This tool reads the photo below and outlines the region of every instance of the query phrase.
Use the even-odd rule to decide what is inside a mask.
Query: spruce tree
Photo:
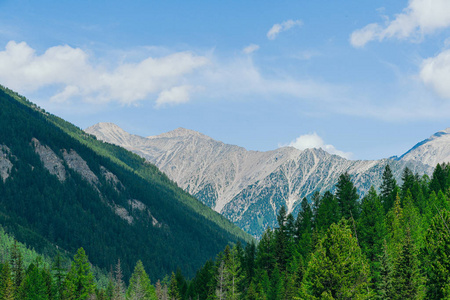
[[[309,262],[307,271],[303,280],[303,290],[307,295],[300,295],[305,298],[320,299],[327,296],[330,299],[369,299],[373,296],[370,287],[370,268],[347,222],[344,218],[337,224],[331,225],[326,234],[319,242]]]
[[[382,183],[380,187],[380,196],[385,212],[387,212],[390,210],[394,203],[396,194],[395,193],[396,187],[397,189],[397,184],[390,167],[388,163],[385,167],[382,177]]]
[[[281,274],[279,269],[277,265],[276,265],[272,274],[270,282],[270,289],[268,297],[268,300],[282,300],[284,297],[284,286]]]
[[[64,261],[60,254],[58,253],[55,257],[53,261],[52,266],[53,275],[55,279],[55,285],[56,299],[61,299],[62,294],[63,290],[63,282],[65,277],[66,269],[64,266]]]
[[[87,256],[83,248],[79,248],[75,256],[65,280],[64,285],[63,299],[71,299],[82,300],[89,299],[93,295],[95,291],[95,287],[89,261]]]
[[[372,186],[367,195],[362,199],[361,208],[361,215],[357,227],[359,243],[363,251],[371,262],[375,262],[377,257],[382,250],[382,245],[386,235],[386,227],[384,217],[384,209],[374,187]]]
[[[383,249],[379,257],[379,280],[375,283],[377,298],[381,300],[386,299],[391,299],[393,295],[392,296],[393,291],[392,284],[392,268],[393,270],[392,263],[388,251],[386,240],[383,240]]]
[[[331,224],[339,222],[339,205],[336,197],[330,192],[326,191],[320,201],[319,207],[317,207],[317,212],[314,218],[314,226],[315,230],[319,232],[323,232],[327,230]]]
[[[18,299],[29,300],[46,300],[51,299],[49,296],[47,287],[45,279],[42,273],[35,264],[32,263],[28,268],[26,274],[19,291],[19,295]]]
[[[115,282],[114,287],[112,300],[124,300],[125,298],[125,284],[123,280],[123,275],[120,260],[119,258],[115,268]]]
[[[444,168],[439,164],[437,164],[433,172],[432,177],[430,184],[430,189],[436,193],[437,195],[439,191],[446,191],[448,174],[446,174],[446,172]]]
[[[138,261],[134,269],[134,271],[130,279],[129,287],[128,287],[126,296],[128,300],[156,300],[156,295],[155,288],[153,287],[141,261]]]
[[[172,273],[168,289],[169,300],[179,300],[181,299],[178,288],[178,285],[175,274],[173,271]]]
[[[405,239],[400,254],[394,266],[392,278],[392,283],[393,293],[391,294],[393,299],[422,299],[422,279],[419,268],[419,262],[411,234],[409,229],[406,230]]]
[[[0,299],[5,300],[13,300],[15,299],[14,294],[14,283],[12,278],[11,271],[10,267],[8,263],[3,263],[5,264],[0,264],[1,269],[0,270]]]
[[[412,171],[407,167],[404,168],[402,175],[402,179],[403,183],[401,187],[402,198],[406,196],[406,193],[408,189],[411,190],[413,189],[414,181],[415,181],[415,177]]]
[[[445,295],[443,291],[447,290],[450,276],[450,212],[443,210],[438,212],[438,213],[432,220],[426,236],[426,243],[425,252],[427,256],[427,261],[429,265],[427,267],[427,275],[428,279],[427,286],[427,299],[443,299]]]
[[[235,300],[239,299],[241,293],[239,289],[243,280],[243,274],[240,260],[238,255],[238,251],[236,246],[234,246],[227,257],[225,257],[225,288],[227,297],[226,298],[231,300]]]
[[[346,172],[341,174],[339,178],[338,182],[336,186],[336,196],[338,203],[340,211],[342,217],[346,219],[352,219],[357,220],[359,215],[359,205],[358,201],[359,197],[357,190],[353,183],[349,174]]]
[[[303,198],[301,205],[301,209],[297,217],[295,224],[295,241],[299,249],[300,254],[305,257],[311,252],[313,240],[313,214],[310,206],[306,198]]]
[[[13,277],[14,288],[16,292],[16,296],[18,295],[17,293],[25,276],[25,268],[23,264],[23,256],[21,251],[17,243],[17,241],[14,241],[14,243],[11,248],[10,253],[10,261],[12,277]]]

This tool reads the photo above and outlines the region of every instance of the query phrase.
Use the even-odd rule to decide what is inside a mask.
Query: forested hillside
[[[33,247],[41,253],[53,256],[59,248],[74,254],[80,246],[84,248],[92,263],[107,269],[119,259],[122,263],[124,277],[129,278],[136,263],[139,259],[147,266],[151,279],[159,278],[179,267],[188,275],[192,273],[209,258],[213,257],[230,242],[250,240],[249,236],[218,214],[212,211],[179,188],[155,167],[147,163],[141,158],[121,148],[98,141],[74,126],[40,109],[22,97],[7,89],[0,88],[0,223],[8,233],[12,233],[20,241]]]

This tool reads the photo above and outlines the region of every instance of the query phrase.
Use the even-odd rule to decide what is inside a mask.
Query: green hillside
[[[92,263],[104,268],[109,268],[110,264],[120,258],[125,276],[129,276],[137,260],[141,259],[146,266],[152,279],[159,278],[179,267],[189,276],[209,258],[213,257],[230,242],[249,241],[250,236],[179,188],[155,167],[138,156],[119,147],[98,141],[75,126],[57,117],[47,113],[14,92],[0,87],[0,160],[0,169],[4,180],[0,180],[0,224],[20,241],[24,242],[43,253],[50,252],[55,245],[74,254],[79,247],[84,247]],[[38,148],[45,152],[38,154]]]

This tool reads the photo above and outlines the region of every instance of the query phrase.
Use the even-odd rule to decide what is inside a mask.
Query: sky
[[[250,150],[266,151],[289,145],[299,148],[320,147],[329,152],[353,159],[378,159],[402,154],[414,145],[438,131],[450,126],[450,0],[311,1],[307,0],[285,1],[84,1],[50,1],[0,0],[0,84],[18,92],[48,111],[65,119],[84,129],[99,122],[113,122],[129,132],[143,136],[157,135],[180,127],[196,130],[226,143],[238,145]]]

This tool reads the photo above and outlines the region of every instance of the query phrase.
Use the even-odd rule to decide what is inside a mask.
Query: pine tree
[[[280,270],[284,271],[286,268],[287,261],[289,257],[290,243],[289,233],[287,225],[287,212],[285,206],[282,206],[279,211],[277,215],[278,228],[275,229],[275,244],[274,246],[276,263],[277,263]]]
[[[319,299],[325,297],[332,299],[370,299],[372,295],[370,288],[370,268],[346,220],[344,219],[337,224],[331,225],[326,234],[319,242],[312,256],[302,283],[305,296],[312,299]]]
[[[305,257],[311,252],[313,240],[313,214],[310,206],[306,198],[304,198],[301,203],[301,209],[297,217],[295,224],[295,241],[298,246],[300,254]]]
[[[392,286],[393,288],[392,299],[421,299],[422,291],[422,278],[419,269],[419,264],[416,252],[411,235],[410,230],[408,229],[405,236],[405,240],[401,250],[400,255],[394,267],[392,279]]]
[[[389,256],[386,240],[384,240],[383,245],[383,249],[379,257],[379,263],[380,261],[379,270],[379,279],[376,283],[376,290],[378,299],[391,299],[393,295],[392,296],[393,291],[392,284],[392,263]]]
[[[172,272],[168,290],[169,299],[172,300],[179,300],[181,299],[178,288],[178,284],[176,278],[175,273]]]
[[[225,288],[227,297],[225,298],[232,300],[239,299],[240,293],[239,288],[243,279],[243,275],[240,261],[238,255],[237,247],[234,246],[227,257],[225,257]]]
[[[386,213],[390,210],[394,203],[396,194],[395,192],[397,187],[397,184],[390,167],[388,163],[385,167],[382,177],[382,183],[380,187],[380,192],[381,190],[380,196],[384,209]]]
[[[66,268],[64,267],[64,263],[63,259],[59,253],[55,256],[53,263],[52,264],[52,269],[55,280],[55,285],[56,299],[61,299],[62,294],[63,290],[63,280],[64,282]]]
[[[123,275],[120,260],[119,258],[115,268],[115,282],[114,287],[112,300],[124,300],[125,298],[125,284],[123,280]]]
[[[361,248],[371,262],[375,262],[377,257],[382,250],[382,245],[386,235],[386,226],[384,218],[384,209],[373,186],[372,186],[367,195],[362,199],[361,208],[361,215],[358,221],[358,237]]]
[[[362,199],[361,208],[361,214],[357,224],[358,239],[361,249],[368,259],[372,270],[372,281],[376,284],[380,279],[380,267],[379,256],[383,249],[383,243],[386,237],[387,233],[385,221],[384,210],[375,190],[372,186],[367,195]]]
[[[71,267],[67,275],[64,285],[63,299],[70,299],[83,300],[88,299],[94,294],[95,288],[93,279],[93,275],[90,268],[90,264],[87,256],[83,248],[79,248],[77,252],[74,257]]]
[[[448,288],[448,284],[450,276],[450,212],[443,210],[438,212],[438,213],[432,220],[426,236],[426,245],[425,249],[429,266],[427,266],[428,279],[427,288],[427,299],[444,299],[444,291]]]
[[[275,249],[273,231],[268,227],[263,234],[257,246],[256,263],[258,267],[264,270],[269,273],[271,273],[273,268],[275,264],[275,254],[274,256]]]
[[[400,202],[400,198],[397,193],[396,199],[393,206],[389,212],[387,216],[388,240],[388,245],[389,255],[393,261],[396,261],[400,251],[400,249],[404,239],[404,230],[403,232],[404,227],[402,223],[403,217],[403,210]]]
[[[17,293],[25,276],[25,269],[23,263],[23,258],[22,253],[18,246],[17,241],[14,241],[14,243],[11,248],[10,253],[10,259],[11,271],[13,279],[14,289],[16,292],[16,296],[18,295]]]
[[[359,198],[356,187],[354,186],[350,176],[346,171],[345,173],[341,174],[339,178],[338,182],[336,186],[336,196],[340,210],[341,216],[346,219],[352,219],[357,220],[359,215],[359,207],[358,200]]]
[[[439,191],[446,191],[448,174],[446,174],[446,172],[444,168],[438,163],[435,168],[433,172],[432,178],[430,184],[430,189],[436,193],[437,195]]]
[[[271,277],[270,284],[270,290],[268,296],[268,300],[282,300],[284,295],[284,286],[283,282],[278,266],[276,265]]]
[[[216,276],[217,284],[215,292],[217,299],[221,300],[225,300],[226,298],[226,278],[225,265],[224,261],[221,261]]]
[[[147,274],[141,261],[138,261],[136,265],[133,273],[130,279],[130,283],[127,292],[127,300],[156,300],[156,295],[155,288],[151,285],[150,280]]]
[[[254,241],[252,241],[246,245],[244,253],[244,258],[242,267],[244,271],[245,276],[244,277],[243,283],[247,286],[249,286],[251,282],[252,282],[255,275],[256,263],[255,265],[256,255],[256,246]]]
[[[407,189],[408,190],[412,190],[414,185],[415,177],[411,170],[407,167],[404,168],[402,175],[402,179],[403,183],[401,187],[401,192],[402,198],[406,196]]]
[[[24,279],[20,288],[19,295],[19,299],[28,300],[46,300],[50,299],[48,293],[48,291],[46,283],[42,273],[35,264],[32,263],[28,268]]]
[[[330,192],[326,191],[323,196],[319,202],[320,203],[316,210],[316,213],[314,217],[314,226],[315,230],[319,232],[323,232],[327,230],[331,224],[339,222],[339,205],[336,197]]]
[[[15,299],[14,292],[14,285],[9,264],[7,263],[3,263],[5,264],[0,264],[1,269],[0,270],[0,299],[5,300],[13,300]]]

